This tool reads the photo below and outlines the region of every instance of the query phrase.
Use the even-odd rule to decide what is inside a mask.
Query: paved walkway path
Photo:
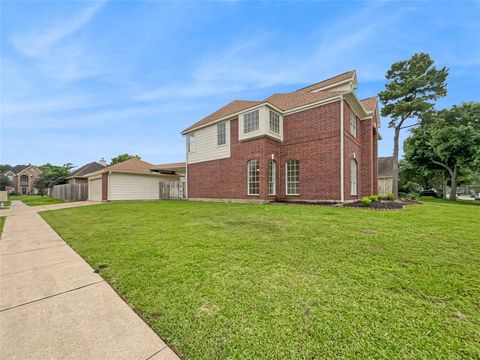
[[[13,202],[11,209],[0,214],[7,217],[0,241],[0,351],[2,359],[115,359],[170,360],[179,358],[166,345],[91,267],[63,241],[37,213],[38,211],[75,206],[75,203],[49,205],[40,207],[29,207],[20,202]],[[83,202],[76,205],[91,205]]]

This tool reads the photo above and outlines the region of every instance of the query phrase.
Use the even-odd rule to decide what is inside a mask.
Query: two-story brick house
[[[2,174],[8,178],[12,183],[12,188],[9,192],[25,195],[30,195],[38,193],[38,192],[34,185],[35,181],[43,172],[37,167],[33,165],[29,164],[30,165],[17,165]]]
[[[186,137],[187,163],[187,194],[190,199],[258,200],[267,201],[279,199],[294,200],[308,200],[351,201],[363,196],[377,193],[377,152],[378,130],[380,126],[377,99],[374,97],[360,101],[355,94],[357,79],[355,70],[345,73],[290,93],[275,94],[262,101],[248,101],[236,100],[187,128],[181,133]]]

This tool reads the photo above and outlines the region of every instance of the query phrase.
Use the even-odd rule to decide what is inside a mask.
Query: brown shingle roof
[[[361,103],[364,107],[367,112],[371,112],[374,111],[377,105],[377,96],[375,96],[370,98],[364,99],[360,101]]]
[[[141,172],[150,173],[153,166],[153,164],[146,162],[136,158],[133,158],[117,164],[111,165],[105,168],[104,167],[104,171],[120,171],[137,172]]]
[[[381,177],[393,177],[393,157],[379,157],[378,160],[378,176]]]
[[[285,93],[275,94],[264,100],[267,101],[273,105],[284,111],[296,108],[301,106],[306,105],[320,101],[338,95],[338,92],[323,92],[319,92],[315,93],[303,92]]]
[[[353,77],[355,73],[355,69],[350,71],[346,72],[327,79],[321,81],[303,88],[302,88],[296,91],[299,92],[304,92],[313,91],[336,83],[339,82],[349,79]]]
[[[352,70],[309,86],[290,93],[286,93],[274,94],[263,101],[257,101],[235,100],[220,109],[197,122],[184,130],[182,133],[185,133],[193,129],[210,123],[220,119],[248,109],[256,105],[267,102],[280,109],[283,111],[292,109],[313,103],[336,96],[339,93],[331,91],[310,92],[338,82],[350,79],[355,76],[355,70]]]
[[[185,162],[182,162],[178,163],[173,163],[161,164],[155,165],[150,168],[153,170],[178,170],[185,169],[186,165]]]
[[[252,107],[261,103],[260,101],[235,100],[225,106],[221,108],[215,112],[202,119],[186,129],[183,132],[190,130],[199,126],[204,125],[216,120]]]

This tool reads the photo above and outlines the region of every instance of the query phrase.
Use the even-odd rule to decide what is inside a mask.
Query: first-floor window
[[[260,180],[259,177],[259,164],[258,160],[251,160],[247,162],[248,190],[248,195],[259,195]]]
[[[276,193],[276,162],[275,160],[271,160],[269,163],[269,195],[275,195]]]
[[[195,137],[195,133],[190,133],[187,135],[188,151],[190,153],[192,153],[196,151],[196,144]]]
[[[357,163],[355,159],[352,159],[351,162],[350,176],[351,180],[351,195],[357,195]]]
[[[286,195],[299,195],[300,191],[300,175],[299,160],[290,160],[286,162]]]

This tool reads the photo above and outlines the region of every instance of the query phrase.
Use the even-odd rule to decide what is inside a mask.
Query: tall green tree
[[[12,167],[11,165],[7,164],[0,164],[0,173],[3,173],[11,169]]]
[[[6,187],[8,187],[12,186],[12,181],[7,177],[3,175],[0,175],[0,191],[5,191],[6,189]]]
[[[456,200],[457,186],[462,174],[475,169],[480,159],[480,103],[464,103],[464,104],[427,115],[419,128],[413,130],[411,135],[405,143],[405,158],[408,162],[431,169],[443,169],[449,174],[451,188],[450,200]]]
[[[65,183],[66,179],[70,174],[70,170],[73,168],[73,164],[69,163],[59,166],[53,165],[47,162],[47,164],[39,166],[39,169],[43,172],[36,180],[34,185],[39,191],[42,196],[45,193],[47,189],[59,184]]]
[[[133,158],[141,159],[142,158],[138,155],[131,155],[127,153],[123,154],[121,154],[111,159],[111,165],[117,164]]]
[[[385,86],[385,90],[379,93],[380,100],[383,105],[381,113],[382,116],[390,117],[389,127],[394,128],[393,171],[393,187],[392,192],[398,197],[398,166],[399,138],[402,129],[413,126],[412,124],[407,126],[405,122],[409,119],[416,119],[428,112],[433,110],[434,105],[433,101],[447,94],[446,84],[445,82],[448,75],[448,71],[445,67],[438,69],[434,66],[434,62],[428,54],[424,53],[418,53],[413,55],[410,59],[394,63],[388,71],[385,78],[390,81]]]

